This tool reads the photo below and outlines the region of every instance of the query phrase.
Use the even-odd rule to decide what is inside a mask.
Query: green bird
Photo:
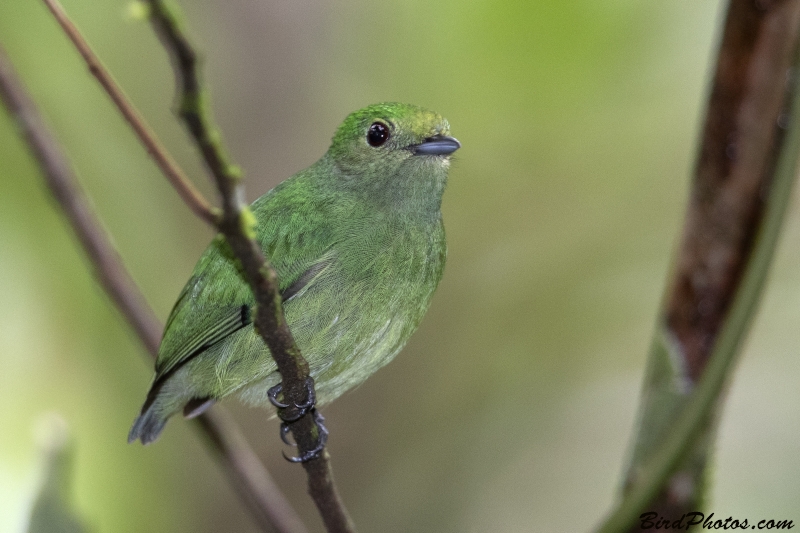
[[[349,115],[338,129],[326,154],[309,168],[299,172],[256,200],[251,207],[256,220],[256,239],[276,269],[286,320],[314,378],[317,405],[324,405],[360,383],[395,357],[421,322],[443,273],[446,257],[446,242],[440,207],[452,154],[461,144],[449,134],[449,123],[439,114],[408,104],[384,103],[367,107]],[[278,405],[275,395],[281,379],[267,347],[252,326],[254,298],[223,236],[217,236],[200,258],[169,316],[155,367],[155,377],[143,406],[130,431],[128,440],[149,443],[158,438],[170,416],[182,411],[186,417],[195,417],[223,397],[234,395],[247,404],[261,406]]]

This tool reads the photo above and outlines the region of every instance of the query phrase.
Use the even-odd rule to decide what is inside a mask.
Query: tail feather
[[[154,404],[151,404],[136,418],[130,431],[128,437],[128,443],[132,443],[137,440],[141,440],[142,444],[146,445],[156,440],[164,429],[167,421],[167,417],[159,416],[154,408]]]
[[[156,440],[163,430],[169,418],[182,409],[185,417],[190,419],[199,416],[214,404],[217,400],[213,397],[189,398],[180,396],[176,397],[170,395],[168,390],[165,395],[161,387],[154,386],[150,391],[139,415],[134,421],[128,436],[129,443],[139,440],[146,445]]]
[[[146,445],[156,440],[163,430],[169,417],[172,415],[174,410],[166,409],[164,403],[169,394],[162,394],[166,383],[171,374],[170,374],[155,380],[148,393],[139,415],[135,419],[128,436],[128,443],[134,443],[137,439],[141,440],[142,444]]]
[[[182,410],[185,418],[193,418],[203,413],[218,400],[210,396],[201,396],[193,394],[192,388],[184,381],[185,376],[180,374],[176,375],[167,374],[154,382],[141,409],[139,416],[135,419],[128,436],[129,443],[139,440],[145,445],[155,441],[160,435],[170,417]]]

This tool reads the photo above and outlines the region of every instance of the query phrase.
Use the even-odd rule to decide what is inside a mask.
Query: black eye
[[[371,146],[376,147],[383,145],[390,137],[390,132],[388,127],[383,122],[375,122],[370,127],[367,133],[367,141]]]

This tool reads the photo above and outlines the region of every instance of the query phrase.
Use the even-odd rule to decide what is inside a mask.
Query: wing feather
[[[191,277],[181,293],[169,317],[156,366],[156,384],[165,380],[179,368],[215,344],[222,341],[240,329],[250,325],[254,300],[229,247],[223,238],[217,236],[199,260]],[[331,220],[329,203],[315,201],[296,181],[294,190],[284,183],[255,202],[252,208],[259,222],[256,228],[257,239],[278,273],[279,287],[283,301],[300,298],[305,290],[312,285],[335,259],[333,230],[326,222]]]

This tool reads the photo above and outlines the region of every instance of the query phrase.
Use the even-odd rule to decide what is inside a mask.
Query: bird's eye
[[[376,147],[383,145],[390,137],[390,131],[386,124],[379,122],[374,122],[369,128],[367,134],[367,141],[371,146]]]

